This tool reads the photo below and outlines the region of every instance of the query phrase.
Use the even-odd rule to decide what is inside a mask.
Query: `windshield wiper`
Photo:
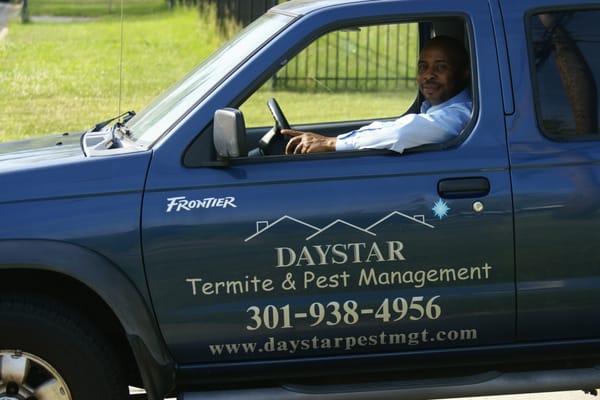
[[[117,116],[104,121],[97,124],[89,131],[91,132],[95,132],[99,131],[115,120],[122,118],[122,120],[119,124],[124,124],[128,122],[131,118],[133,118],[136,114],[135,112],[131,110]]]
[[[133,142],[130,138],[132,132],[126,127],[125,123],[135,116],[135,111],[129,111],[118,116],[102,122],[98,124],[81,136],[81,144],[83,152],[87,156],[102,155],[104,150],[111,149],[120,149],[125,150],[128,148],[133,148]],[[121,118],[123,119],[109,128],[104,129],[109,123]]]
[[[107,149],[122,147],[122,142],[125,137],[129,138],[131,136],[131,132],[124,124],[124,122],[117,122],[112,128],[108,134],[103,141],[104,144]]]

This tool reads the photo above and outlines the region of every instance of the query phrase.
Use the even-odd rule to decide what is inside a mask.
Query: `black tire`
[[[101,336],[90,322],[75,309],[49,299],[26,296],[8,296],[0,295],[0,366],[5,366],[0,369],[0,398],[30,398],[60,400],[124,400],[128,398],[128,390],[125,377],[117,357],[106,339]]]

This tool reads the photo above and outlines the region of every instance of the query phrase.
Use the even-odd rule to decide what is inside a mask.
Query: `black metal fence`
[[[416,56],[418,45],[418,29],[416,24],[392,24],[363,27],[350,30],[336,31],[322,37],[300,53],[278,72],[273,81],[273,89],[300,90],[310,90],[316,92],[322,92],[390,90],[413,87],[416,73]]]
[[[272,90],[307,90],[332,92],[350,90],[381,90],[412,87],[414,83],[416,60],[416,52],[418,47],[417,28],[415,24],[390,24],[336,32],[326,35],[312,44],[281,69],[272,80]],[[288,0],[169,0],[179,4],[192,5],[202,7],[208,5],[216,6],[218,19],[233,18],[245,26],[274,6]]]

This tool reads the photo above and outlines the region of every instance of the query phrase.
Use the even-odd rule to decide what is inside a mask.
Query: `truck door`
[[[240,157],[225,167],[205,167],[182,163],[181,153],[172,156],[159,147],[149,177],[143,212],[143,245],[149,285],[161,329],[175,358],[181,363],[207,363],[408,352],[464,348],[514,341],[514,283],[512,207],[502,108],[497,97],[484,94],[500,92],[493,37],[487,6],[465,1],[447,5],[445,1],[433,1],[421,21],[416,16],[423,3],[401,2],[392,6],[411,14],[390,22],[390,2],[340,6],[328,13],[306,18],[306,24],[328,23],[327,32],[340,32],[336,39],[327,40],[330,55],[344,53],[344,69],[353,57],[361,61],[361,53],[387,60],[389,44],[367,49],[360,46],[376,42],[377,36],[391,29],[395,38],[416,27],[395,53],[417,56],[421,36],[430,33],[434,9],[451,24],[460,21],[472,59],[474,115],[459,143],[403,154],[371,150],[317,155]],[[327,86],[323,92],[282,89],[275,94],[293,127],[332,132],[359,124],[362,105],[385,98],[388,105],[400,100],[400,86],[412,88],[410,101],[396,115],[403,113],[418,98],[413,76],[390,87],[383,85],[383,75],[369,87],[339,90],[325,77],[303,76],[303,80]],[[216,97],[227,98],[236,86],[240,94],[220,106],[240,106],[247,117],[246,129],[251,132],[253,127],[242,87],[260,96],[281,76],[248,75],[252,72],[268,70],[289,49],[314,43],[314,31],[302,35],[292,29],[276,39],[285,45],[274,46],[228,82]],[[336,121],[318,123],[293,112],[305,97],[316,112],[338,113]],[[479,9],[467,18],[452,11],[461,6],[466,10]],[[348,22],[361,16],[361,26],[348,26]],[[345,110],[344,99],[359,98]],[[354,85],[355,72],[351,78],[339,85]],[[263,104],[260,111],[269,116]]]
[[[504,8],[507,24],[508,40],[515,82],[521,82],[516,88],[516,113],[508,118],[509,137],[515,205],[518,324],[518,338],[523,341],[591,338],[600,336],[600,289],[600,249],[596,242],[600,239],[598,201],[600,193],[600,147],[598,123],[598,91],[600,64],[598,37],[600,30],[597,23],[600,13],[596,2],[580,2],[577,7],[566,8],[554,1],[536,1],[524,3],[505,2]],[[529,61],[523,58],[528,53]]]

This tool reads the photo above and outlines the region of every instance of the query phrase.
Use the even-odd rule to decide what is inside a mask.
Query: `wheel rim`
[[[16,350],[0,350],[0,400],[73,400],[65,382],[58,372],[48,363],[35,355]]]

